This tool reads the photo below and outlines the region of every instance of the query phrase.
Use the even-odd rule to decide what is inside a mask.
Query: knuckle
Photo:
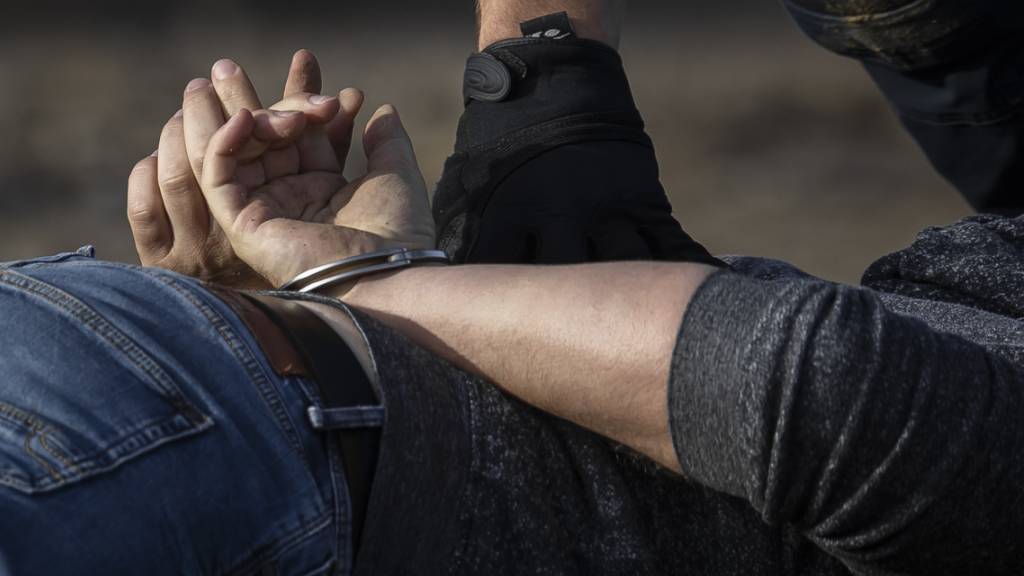
[[[160,176],[160,186],[162,191],[165,196],[182,196],[192,194],[197,185],[193,174],[189,171],[181,170]]]
[[[137,227],[144,229],[152,228],[158,220],[159,215],[155,207],[151,204],[139,202],[129,202],[126,210],[129,221]]]
[[[150,261],[147,265],[156,267],[186,275],[191,271],[187,263],[182,262],[176,248],[171,248],[161,255],[152,254],[148,256]],[[145,259],[140,253],[140,261]]]
[[[133,228],[139,231],[156,231],[160,229],[160,224],[165,215],[162,204],[153,198],[149,197],[140,198],[138,197],[133,197],[128,199],[126,207],[126,215]]]

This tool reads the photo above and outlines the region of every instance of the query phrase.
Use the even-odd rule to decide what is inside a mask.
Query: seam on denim
[[[39,455],[31,446],[31,441],[35,438],[39,436],[39,431],[34,428],[30,430],[30,434],[26,435],[23,445],[25,452],[35,461],[42,466],[45,470],[53,479],[55,485],[60,485],[64,480],[63,476]],[[34,483],[30,482],[27,484],[31,485]]]
[[[161,273],[152,273],[148,270],[142,269],[147,275],[171,288],[203,315],[226,345],[232,354],[249,376],[251,382],[289,444],[305,465],[311,478],[315,481],[311,465],[306,456],[296,427],[284,406],[284,402],[273,381],[243,338],[236,334],[234,328],[222,315],[207,304],[201,301],[198,296],[184,286],[180,285],[178,279]]]
[[[53,468],[51,464],[41,457],[31,446],[31,441],[35,438],[41,436],[41,432],[46,429],[46,424],[33,415],[7,403],[0,402],[0,414],[5,420],[12,422],[25,428],[28,432],[23,443],[23,450],[52,477],[55,483],[61,483],[63,478],[59,471]],[[2,476],[30,487],[33,482],[31,477],[19,479],[17,474],[13,472]]]
[[[48,440],[50,437],[48,433],[49,428],[45,428],[39,431],[39,443],[50,455],[64,466],[71,474],[76,475],[81,472],[76,465],[66,457],[62,450],[58,449],[56,445],[51,445]]]
[[[328,434],[325,439],[328,470],[330,478],[330,491],[332,499],[332,513],[335,520],[334,538],[332,543],[335,559],[343,568],[338,568],[342,574],[350,574],[353,569],[352,562],[357,551],[351,548],[351,523],[350,519],[351,507],[343,464],[340,460],[340,449],[336,441],[336,435]],[[298,378],[297,382],[299,386],[309,398],[312,405],[322,408],[323,402],[316,384],[308,378]],[[304,293],[300,296],[309,296]]]
[[[345,574],[351,573],[354,569],[354,559],[358,551],[351,546],[352,533],[351,522],[351,501],[343,465],[340,460],[340,449],[331,433],[327,440],[327,456],[334,500],[334,511],[336,520],[336,556]],[[256,291],[257,294],[293,301],[303,301],[326,305],[343,312],[352,320],[363,340],[369,353],[373,373],[371,380],[382,406],[386,407],[385,397],[381,383],[381,377],[377,358],[368,336],[359,321],[348,306],[339,300],[315,294],[275,290]],[[323,402],[318,389],[307,379],[301,379],[301,386],[314,405],[323,409]]]
[[[191,420],[191,416],[202,416],[202,422],[210,420],[207,416],[198,411],[161,367],[136,343],[97,312],[76,297],[61,289],[29,276],[13,270],[8,269],[0,272],[0,283],[20,288],[62,310],[74,319],[80,321],[83,328],[88,328],[89,332],[98,336],[127,357],[135,367],[151,378],[151,384],[157,388],[157,392],[162,392],[176,409],[192,411],[181,415]]]
[[[69,475],[49,474],[52,480],[31,478],[11,472],[0,474],[0,480],[9,480],[11,486],[29,493],[50,491],[79,480],[114,469],[135,457],[143,455],[171,442],[202,432],[213,425],[212,421],[204,425],[184,428],[174,420],[156,418],[138,424],[138,430],[105,444],[94,446],[94,451],[70,460],[63,460],[53,450],[58,449],[59,445],[54,438],[47,433],[51,426],[43,423],[44,429],[28,428],[35,438],[42,433],[46,437],[44,448],[59,461],[69,468]],[[29,449],[29,454],[38,462],[38,453]],[[48,463],[40,462],[48,471],[53,470]],[[40,443],[44,444],[44,439],[40,436]],[[50,442],[56,442],[51,447]],[[10,421],[9,417],[4,419]]]
[[[17,487],[29,493],[35,493],[51,491],[70,483],[85,479],[117,468],[123,464],[174,441],[192,436],[211,427],[213,423],[196,427],[182,428],[170,420],[158,426],[148,426],[139,432],[97,449],[96,453],[84,455],[74,461],[74,475],[61,477],[52,481],[43,479],[24,481],[20,475],[5,474],[0,477],[12,480]],[[120,449],[124,445],[129,445],[130,449]]]
[[[30,439],[38,437],[40,444],[53,458],[59,462],[73,474],[79,471],[77,466],[67,458],[63,448],[57,444],[51,445],[49,439],[50,424],[43,421],[40,417],[5,402],[0,402],[0,418],[26,429],[33,434],[26,440],[24,447],[31,457],[46,469],[57,482],[61,480],[60,473],[52,468],[49,463],[41,459],[38,454],[30,446]]]
[[[34,428],[31,428],[25,438],[25,441],[22,446],[27,454],[40,465],[53,480],[54,486],[58,486],[63,483],[63,478],[58,471],[39,455],[39,453],[32,449],[32,440],[39,436],[39,431]],[[30,487],[36,484],[30,479],[25,484]]]
[[[6,262],[0,263],[0,269],[4,269],[34,265],[40,265],[61,264],[81,258],[89,260],[93,259],[79,251],[73,252],[64,252],[48,256]]]
[[[151,359],[136,343],[93,309],[65,291],[34,278],[12,270],[8,270],[0,273],[0,283],[24,290],[28,294],[33,295],[62,311],[88,329],[88,333],[95,335],[126,356],[135,367],[152,379],[151,383],[158,393],[163,394],[173,407],[192,411],[207,420],[206,415],[198,411],[156,362]],[[188,418],[188,413],[181,416]]]
[[[208,303],[202,301],[199,293],[215,299],[193,279],[159,269],[137,266],[116,262],[89,260],[81,262],[85,265],[115,268],[142,275],[169,287],[202,314],[222,339],[250,377],[258,393],[277,423],[282,433],[306,466],[311,479],[315,482],[312,467],[306,456],[294,422],[283,407],[281,395],[275,388],[272,380],[246,341],[236,333],[231,323]]]
[[[8,403],[0,401],[0,418],[13,424],[32,429],[44,428],[46,425],[39,417],[24,410]]]
[[[134,341],[92,308],[71,294],[40,280],[8,268],[0,271],[0,284],[17,290],[24,295],[40,300],[76,321],[75,326],[85,334],[102,342],[114,350],[118,360],[127,362],[138,374],[141,385],[146,387],[171,408],[170,416],[135,423],[134,429],[125,432],[109,443],[90,447],[91,451],[69,460],[54,451],[51,445],[40,437],[40,442],[47,451],[68,468],[69,476],[51,475],[52,481],[42,478],[29,480],[28,484],[20,483],[20,488],[31,493],[53,490],[73,481],[116,468],[133,457],[149,452],[171,441],[196,434],[213,426],[212,420],[189,401],[159,365]],[[44,434],[47,425],[41,424],[44,428],[35,430],[35,434]],[[38,460],[38,455],[33,453],[33,458]]]
[[[0,402],[0,419],[11,423],[26,430],[27,434],[22,445],[24,452],[38,464],[58,483],[62,481],[62,475],[37,454],[31,447],[31,440],[36,437],[38,429],[45,426],[34,416],[16,407],[6,403]],[[32,485],[33,478],[24,476],[14,469],[9,469],[0,474],[0,479],[6,483],[16,484],[27,491]]]
[[[28,454],[45,469],[55,482],[50,488],[64,484],[66,479],[37,453],[30,445],[32,438],[38,438],[43,449],[66,468],[72,477],[80,477],[93,471],[95,466],[79,466],[80,462],[68,457],[63,447],[50,435],[51,425],[35,415],[5,402],[0,402],[0,419],[21,427],[30,432],[23,447]],[[33,487],[32,478],[12,473],[4,473],[0,478],[6,478],[18,483],[25,489]],[[97,453],[108,453],[120,440],[95,447]],[[147,428],[162,419],[152,419],[137,425],[141,429]],[[79,461],[96,459],[94,453],[80,456]]]
[[[224,572],[225,576],[239,576],[245,574],[251,574],[256,567],[278,559],[283,555],[317,534],[331,523],[330,515],[324,515],[316,518],[296,529],[282,539],[276,540],[262,547],[237,565],[228,569]]]
[[[357,551],[353,549],[352,542],[351,511],[351,501],[344,467],[341,461],[340,447],[337,443],[336,435],[329,434],[326,439],[328,468],[330,476],[334,523],[334,538],[332,542],[336,559],[343,568],[343,573],[350,574],[353,570],[354,557]],[[322,407],[322,401],[317,395],[317,401]]]
[[[284,408],[284,402],[270,377],[245,340],[236,333],[234,327],[210,304],[202,301],[203,297],[216,298],[200,286],[191,284],[195,280],[183,278],[155,270],[143,269],[149,276],[169,286],[173,289],[204,315],[249,375],[252,383],[282,433],[303,462],[310,480],[315,487],[321,485],[312,464],[306,456],[294,422]],[[328,451],[327,455],[333,493],[335,497],[335,509],[338,505],[337,488],[339,478],[344,479],[343,473],[339,476],[339,468],[331,450],[333,444],[328,441]],[[315,405],[320,403],[319,394],[313,392],[310,387],[300,384],[299,388]],[[340,516],[336,510],[328,518],[328,522],[335,519],[334,524],[339,525],[336,519]],[[339,546],[344,546],[344,541],[340,535],[336,540]],[[335,547],[335,557],[341,556],[340,550]],[[280,415],[275,412],[275,405],[280,411]],[[297,379],[306,383],[307,379]]]

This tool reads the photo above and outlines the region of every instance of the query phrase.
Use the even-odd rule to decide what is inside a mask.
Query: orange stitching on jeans
[[[63,479],[60,473],[56,470],[31,447],[31,440],[39,436],[40,443],[48,452],[53,453],[44,440],[46,425],[32,415],[6,403],[0,402],[0,413],[20,421],[31,433],[27,434],[23,443],[23,448],[27,454],[43,468],[57,483]],[[67,465],[63,458],[57,458]]]
[[[32,433],[26,436],[23,444],[23,448],[29,456],[44,468],[49,475],[53,478],[55,482],[61,482],[62,478],[59,472],[55,469],[39,455],[33,450],[30,444],[32,439],[38,436],[38,430],[34,429],[30,429]]]
[[[57,460],[71,473],[76,474],[79,472],[76,465],[69,460],[57,446],[52,445],[48,442],[49,434],[49,428],[44,428],[38,431],[40,445],[52,456]]]
[[[19,421],[22,424],[35,431],[43,429],[47,426],[35,416],[12,405],[0,401],[0,415],[5,415]]]

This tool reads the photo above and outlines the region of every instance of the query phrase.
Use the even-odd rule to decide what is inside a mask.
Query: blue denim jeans
[[[0,266],[0,574],[50,575],[73,574],[348,574],[351,562],[347,491],[335,444],[310,426],[305,411],[320,402],[313,381],[276,376],[247,328],[226,305],[193,280],[172,273],[93,260],[89,248],[77,252]]]

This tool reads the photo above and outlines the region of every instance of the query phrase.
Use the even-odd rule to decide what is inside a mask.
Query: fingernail
[[[179,109],[174,115],[173,118],[181,118],[183,115],[183,110]]]
[[[361,106],[363,96],[362,92],[354,88],[346,88],[339,93],[339,99],[343,108],[347,111],[351,111],[355,108]]]
[[[328,96],[324,95],[313,95],[308,98],[309,102],[315,105],[319,105],[327,103],[335,99],[335,97]]]
[[[270,112],[275,116],[285,118],[291,118],[302,113],[298,111],[287,111],[271,110]]]
[[[213,71],[214,77],[219,80],[223,80],[231,77],[237,72],[238,67],[234,62],[229,59],[221,59],[214,64]]]
[[[190,81],[186,87],[186,93],[195,91],[204,88],[210,84],[210,80],[203,78],[197,78]]]
[[[151,153],[150,157],[158,157],[159,149],[155,150]]]

